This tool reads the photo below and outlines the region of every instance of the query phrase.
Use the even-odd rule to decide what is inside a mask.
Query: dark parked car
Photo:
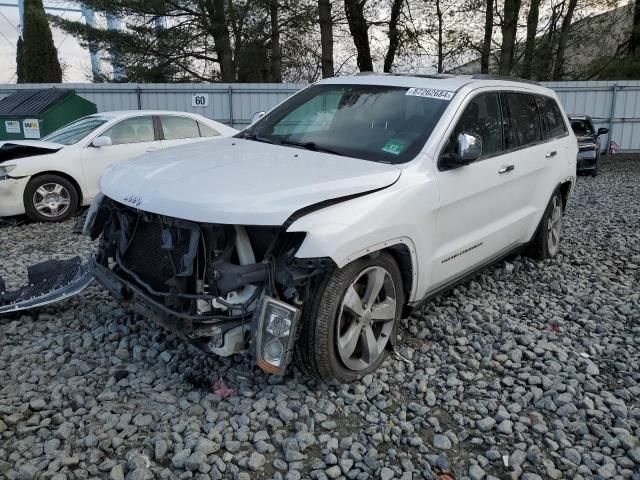
[[[586,173],[594,176],[598,175],[599,171],[600,153],[601,149],[600,142],[600,136],[609,132],[608,128],[600,128],[596,131],[594,128],[593,123],[590,117],[586,115],[569,115],[569,119],[573,130],[577,138],[579,150],[577,160],[577,171],[581,173]]]

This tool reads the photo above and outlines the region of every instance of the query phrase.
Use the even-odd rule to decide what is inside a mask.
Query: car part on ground
[[[87,266],[82,264],[79,256],[68,260],[50,260],[28,267],[28,285],[13,291],[6,291],[4,280],[0,276],[0,315],[4,315],[35,307],[39,307],[71,297],[81,292],[91,284],[93,277],[87,270]]]

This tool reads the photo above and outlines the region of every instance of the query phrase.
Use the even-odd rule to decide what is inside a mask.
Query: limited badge
[[[391,139],[387,141],[387,143],[383,146],[382,150],[385,152],[390,153],[395,155],[399,155],[404,149],[405,148],[405,144],[399,141],[394,139]]]
[[[436,89],[418,88],[410,88],[406,93],[406,95],[422,97],[427,98],[432,98],[445,100],[450,101],[456,93],[449,91]]]

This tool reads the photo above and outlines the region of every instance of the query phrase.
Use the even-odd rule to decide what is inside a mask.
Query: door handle
[[[499,174],[501,174],[509,172],[515,169],[515,167],[512,163],[511,165],[505,165],[501,167],[498,171]]]
[[[557,151],[549,151],[551,152],[547,152],[545,155],[546,158],[550,158],[555,156],[557,155]]]

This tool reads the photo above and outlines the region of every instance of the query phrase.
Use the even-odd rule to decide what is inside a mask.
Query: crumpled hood
[[[105,172],[100,182],[101,191],[113,200],[150,212],[199,222],[252,225],[281,225],[297,210],[322,202],[387,187],[400,177],[400,169],[392,165],[289,147],[233,138],[193,143],[149,154],[116,165]]]
[[[14,159],[41,155],[54,153],[65,147],[65,145],[57,143],[38,140],[8,140],[0,142],[0,163],[5,161]]]

